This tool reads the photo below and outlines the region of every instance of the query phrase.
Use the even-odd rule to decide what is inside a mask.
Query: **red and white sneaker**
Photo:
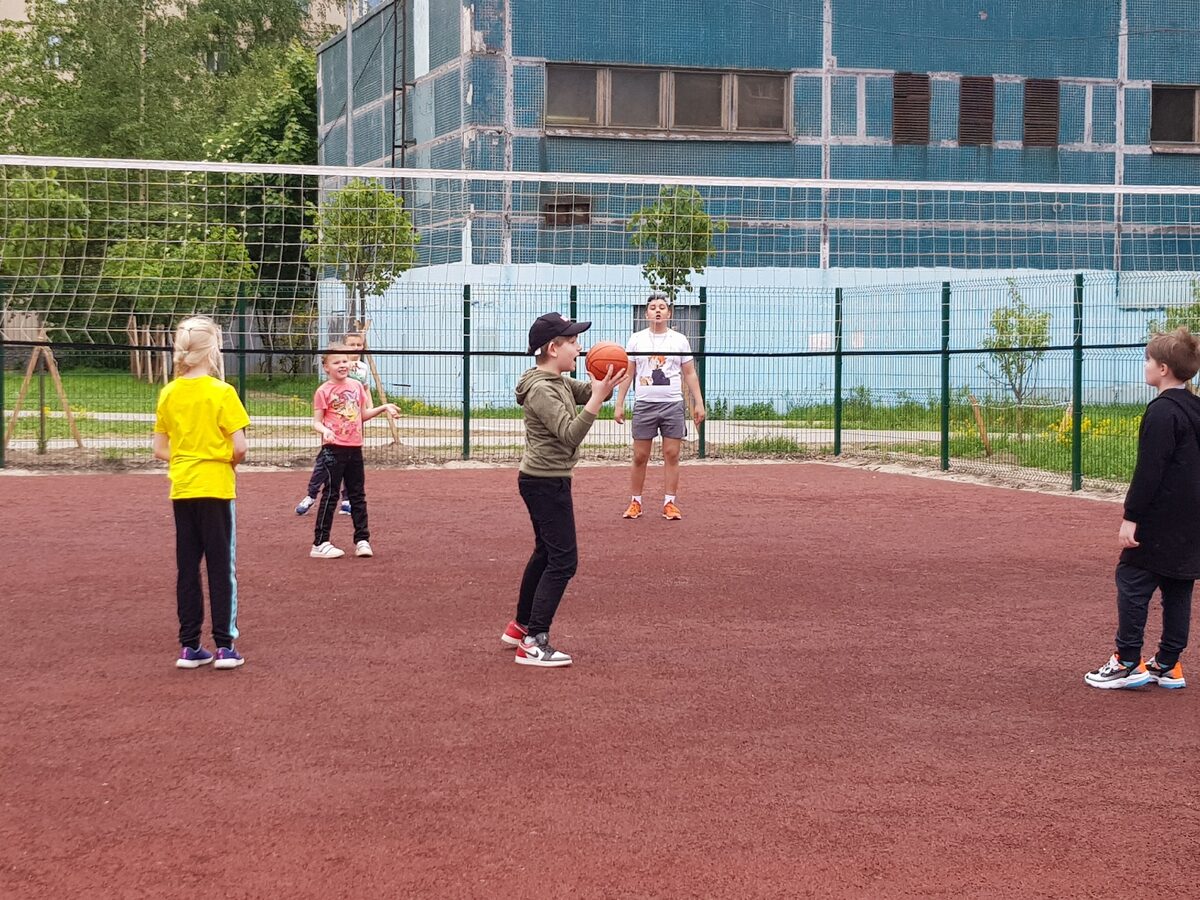
[[[501,640],[505,645],[512,646],[517,646],[527,634],[527,629],[514,620],[509,622],[501,636]]]
[[[515,662],[520,665],[546,667],[563,667],[572,665],[572,658],[567,654],[557,650],[550,645],[547,633],[541,633],[534,635],[526,635],[517,646],[515,657]]]

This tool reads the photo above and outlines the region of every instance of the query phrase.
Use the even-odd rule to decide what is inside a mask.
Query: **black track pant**
[[[1116,645],[1119,659],[1134,662],[1141,660],[1144,630],[1147,620],[1150,601],[1156,589],[1161,591],[1163,614],[1162,634],[1155,660],[1161,665],[1169,668],[1178,660],[1188,642],[1194,580],[1169,578],[1144,569],[1119,562],[1116,571],[1118,618]]]
[[[328,476],[320,456],[318,454],[306,493],[308,497],[314,500],[318,498],[321,488],[326,482]],[[341,493],[342,499],[348,499],[344,485]]]
[[[180,644],[195,648],[199,646],[204,618],[204,603],[200,567],[202,558],[207,569],[213,639],[217,647],[230,647],[239,634],[236,623],[238,600],[235,568],[236,558],[236,522],[234,501],[206,498],[172,500],[176,530],[177,582],[177,604]]]
[[[555,614],[567,586],[577,569],[578,555],[570,478],[550,478],[530,476],[522,473],[518,478],[519,490],[529,512],[534,531],[535,547],[525,569],[520,588],[516,621],[527,628],[530,634],[548,633]]]
[[[365,495],[365,475],[362,448],[331,445],[324,445],[318,455],[316,467],[324,472],[323,492],[320,500],[314,533],[314,547],[329,541],[334,517],[338,504],[339,491],[344,482],[347,497],[351,505],[351,515],[354,527],[354,542],[369,540],[368,516]]]

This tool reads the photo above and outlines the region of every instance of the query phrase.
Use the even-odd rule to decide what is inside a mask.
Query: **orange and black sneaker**
[[[1186,683],[1180,662],[1176,661],[1174,665],[1167,667],[1159,666],[1155,656],[1145,663],[1146,670],[1152,680],[1161,687],[1169,689],[1178,689],[1186,687]]]
[[[1084,679],[1089,686],[1102,689],[1129,689],[1140,688],[1152,683],[1152,678],[1145,663],[1140,660],[1136,663],[1123,661],[1114,653],[1104,665],[1085,674]]]
[[[639,518],[642,514],[642,504],[636,500],[632,500],[623,514],[623,518],[630,519],[634,519]]]
[[[673,501],[669,501],[664,504],[662,515],[664,519],[673,520],[681,520],[682,516],[680,509]]]

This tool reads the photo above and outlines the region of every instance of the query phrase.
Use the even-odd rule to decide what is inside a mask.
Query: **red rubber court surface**
[[[1085,688],[1081,675],[1108,657],[1114,625],[1113,572],[1120,505],[823,465],[686,466],[678,524],[654,513],[662,470],[650,470],[645,518],[625,522],[626,469],[581,468],[574,486],[582,561],[555,623],[554,640],[577,659],[566,671],[520,668],[499,642],[532,539],[513,469],[369,471],[368,492],[375,559],[309,560],[312,520],[293,515],[308,472],[241,474],[238,520],[242,670],[176,670],[173,529],[164,477],[93,475],[0,478],[4,566],[0,575],[0,897],[133,897],[1095,897],[1194,896],[1200,874],[1200,670],[1185,660],[1189,690],[1101,691]],[[336,518],[334,542],[350,546],[350,519]]]

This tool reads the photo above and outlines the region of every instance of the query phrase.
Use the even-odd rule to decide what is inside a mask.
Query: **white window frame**
[[[754,71],[732,71],[699,69],[547,63],[547,74],[550,68],[588,69],[596,73],[598,124],[558,124],[545,121],[546,100],[543,104],[543,119],[545,131],[548,135],[626,137],[669,139],[687,138],[710,139],[717,137],[751,141],[778,141],[791,140],[793,133],[793,76],[789,73]],[[652,71],[659,73],[659,119],[657,127],[611,125],[612,94],[612,74],[614,70]],[[721,79],[721,123],[718,128],[678,127],[673,126],[675,106],[675,78],[677,74],[719,75]],[[784,87],[782,125],[780,129],[737,129],[737,78],[743,75],[782,79]]]

